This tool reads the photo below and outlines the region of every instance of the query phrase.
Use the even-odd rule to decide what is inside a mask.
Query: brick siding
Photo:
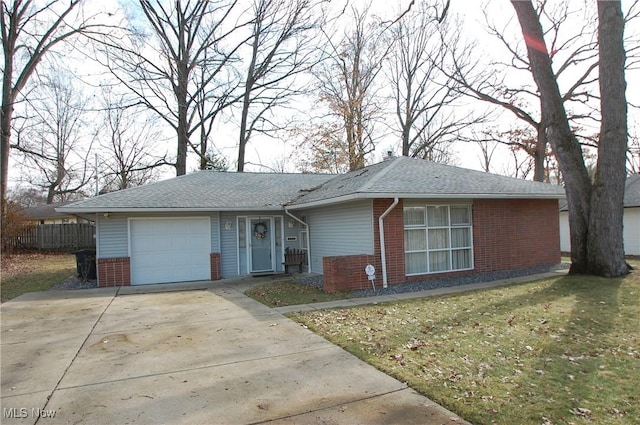
[[[474,269],[469,271],[461,271],[411,276],[405,276],[403,206],[402,199],[384,220],[386,259],[388,284],[392,285],[432,278],[445,278],[477,273],[526,269],[530,267],[552,265],[560,262],[559,225],[558,200],[533,200],[521,199],[505,200],[487,199],[472,201],[474,256]],[[378,219],[392,203],[393,199],[375,199],[373,203],[374,256],[358,255],[339,257],[325,257],[323,263],[325,291],[330,292],[345,289],[363,289],[370,286],[363,269],[367,263],[375,264],[377,276],[377,285],[382,285],[382,274]]]
[[[474,271],[479,273],[523,269],[539,266],[556,264],[560,262],[559,221],[558,200],[521,200],[474,200],[473,205]]]
[[[118,258],[101,258],[97,259],[98,285],[100,287],[125,286],[129,286],[131,283],[130,270],[130,257],[120,257]]]
[[[388,284],[396,284],[405,282],[404,230],[403,211],[403,202],[401,199],[391,212],[384,218],[383,222],[386,251],[385,250]],[[376,199],[373,201],[374,231],[374,249],[376,260],[376,269],[379,276],[380,284],[382,284],[382,268],[380,244],[379,217],[393,204],[393,199]]]
[[[210,253],[210,262],[211,276],[211,280],[218,280],[222,279],[221,270],[221,264],[220,253]]]

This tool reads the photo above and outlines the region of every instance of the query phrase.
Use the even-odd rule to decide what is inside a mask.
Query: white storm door
[[[247,234],[249,242],[250,264],[250,273],[275,271],[275,257],[273,254],[275,251],[275,243],[273,217],[267,218],[250,218],[249,227]]]
[[[210,218],[194,218],[130,219],[130,246],[131,280],[132,285],[205,280],[211,279],[210,264],[211,241]]]

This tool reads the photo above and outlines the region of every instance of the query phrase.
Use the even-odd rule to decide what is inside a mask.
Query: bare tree
[[[163,140],[162,133],[157,125],[157,117],[149,116],[147,111],[139,108],[128,106],[124,95],[118,95],[108,88],[102,90],[101,103],[102,127],[100,133],[100,147],[104,154],[100,161],[98,176],[101,180],[102,191],[120,190],[145,184],[155,180],[159,167],[170,165],[166,159],[166,152],[162,155],[153,152],[155,144]]]
[[[452,141],[460,138],[460,131],[481,121],[469,115],[461,117],[455,112],[463,95],[456,80],[442,72],[447,56],[444,45],[455,50],[460,43],[457,31],[453,31],[451,25],[457,25],[450,16],[443,22],[439,13],[446,5],[425,5],[418,9],[409,10],[391,27],[389,37],[393,47],[389,53],[388,70],[387,74],[393,94],[396,123],[395,130],[400,134],[402,143],[402,155],[434,160],[448,160]]]
[[[237,0],[193,1],[172,0],[168,2],[147,0],[140,0],[140,5],[146,24],[143,28],[134,29],[129,35],[128,43],[102,40],[107,47],[106,58],[102,60],[118,80],[130,90],[138,101],[157,114],[176,133],[177,145],[175,165],[177,175],[185,175],[189,146],[200,155],[200,149],[190,140],[194,133],[205,130],[221,109],[228,107],[230,103],[218,101],[228,97],[231,90],[235,89],[238,84],[228,65],[236,59],[236,53],[244,41],[233,39],[243,24],[236,21],[233,15],[237,10]],[[205,107],[200,102],[212,102]]]
[[[481,153],[479,158],[482,168],[482,170],[488,173],[491,172],[491,163],[496,150],[498,144],[495,140],[491,138],[487,139],[488,138],[472,137],[475,139],[475,143],[479,146]]]
[[[221,90],[217,97],[211,98],[210,91],[201,90],[196,92],[195,103],[196,118],[195,123],[199,141],[198,145],[189,140],[189,143],[199,158],[199,169],[202,170],[212,169],[221,171],[225,171],[229,168],[227,159],[220,153],[216,151],[214,129],[214,125],[221,114],[231,102],[230,98],[232,95],[230,87],[234,86],[230,82],[227,90]],[[202,66],[197,72],[200,74],[198,81],[205,81],[208,70]]]
[[[293,136],[301,139],[296,148],[295,157],[297,161],[297,167],[303,172],[326,173],[338,174],[348,172],[350,168],[350,159],[348,149],[344,142],[344,127],[336,122],[324,122],[322,123],[313,123],[304,127],[296,129],[292,131]]]
[[[237,171],[244,172],[246,146],[254,132],[268,133],[272,131],[282,129],[280,124],[273,120],[274,109],[287,103],[291,97],[301,93],[301,86],[295,82],[297,76],[308,71],[318,60],[316,34],[315,29],[320,25],[319,11],[315,0],[253,0],[251,35],[247,42],[248,50],[248,61],[244,66],[244,82],[242,89],[240,104],[240,120]]]
[[[328,108],[328,118],[333,118],[340,128],[343,135],[342,140],[349,162],[349,170],[359,169],[366,165],[366,157],[375,148],[375,140],[381,135],[374,132],[375,124],[379,122],[383,111],[381,104],[379,75],[390,48],[382,35],[384,27],[378,23],[370,22],[367,11],[359,11],[354,8],[352,25],[345,32],[339,42],[334,42],[331,36],[327,34],[328,44],[327,60],[313,70],[319,86],[320,99]]]
[[[625,175],[625,157],[627,145],[627,117],[624,74],[625,56],[623,40],[624,20],[620,1],[598,1],[599,72],[602,122],[595,181],[592,185],[580,146],[569,124],[569,120],[553,69],[540,21],[531,1],[512,0],[527,48],[529,62],[540,96],[547,137],[555,152],[564,179],[569,211],[571,250],[571,273],[585,273],[611,277],[628,274],[628,267],[625,261],[622,236],[622,222]]]
[[[0,179],[1,211],[0,216],[4,218],[7,192],[9,159],[11,148],[11,133],[14,110],[20,94],[45,56],[58,45],[77,35],[99,32],[104,28],[104,24],[97,23],[94,16],[86,16],[81,13],[79,5],[82,0],[73,0],[66,2],[49,1],[42,3],[32,0],[3,0],[0,10],[0,28],[4,58],[3,68],[2,101],[0,123],[0,160],[1,174]]]
[[[546,0],[535,1],[535,10],[537,18],[541,25],[545,39],[550,41],[549,51],[554,74],[562,90],[562,97],[567,113],[567,117],[574,126],[584,127],[580,122],[586,122],[586,127],[591,127],[599,121],[599,111],[593,100],[598,100],[597,87],[597,69],[598,65],[595,17],[588,8],[572,9],[573,4],[567,0],[551,8]],[[537,135],[535,144],[521,148],[534,159],[534,180],[543,181],[548,177],[544,175],[546,155],[549,151],[546,135],[546,120],[542,112],[540,95],[533,84],[522,83],[531,76],[529,59],[521,43],[511,40],[507,35],[510,31],[492,21],[489,14],[485,10],[485,21],[489,32],[509,56],[508,61],[492,61],[488,68],[474,74],[469,68],[458,63],[453,76],[465,89],[465,93],[472,97],[499,107],[508,112],[532,129]],[[589,137],[576,132],[576,136],[585,146],[594,145]],[[521,78],[515,78],[513,74],[518,74]],[[574,24],[581,21],[581,25]]]
[[[43,195],[43,192],[32,186],[27,187],[15,187],[9,190],[8,200],[21,208],[30,208],[38,206],[46,203],[46,199]]]
[[[72,82],[69,75],[55,68],[42,76],[36,88],[30,94],[28,124],[17,132],[17,141],[12,147],[22,153],[24,163],[28,168],[39,171],[32,179],[31,183],[45,190],[47,203],[60,202],[77,197],[78,192],[84,189],[93,177],[92,170],[88,158],[95,135],[85,131],[90,127],[86,119],[86,114],[89,108],[89,97],[84,95]]]

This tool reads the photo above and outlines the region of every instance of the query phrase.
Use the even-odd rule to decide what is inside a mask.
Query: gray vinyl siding
[[[276,264],[276,271],[283,271],[283,253],[285,246],[299,248],[301,225],[286,215],[269,212],[212,212],[175,215],[169,214],[121,215],[111,214],[108,219],[103,217],[98,217],[98,233],[97,240],[98,258],[128,257],[129,253],[129,238],[128,219],[132,217],[139,218],[169,218],[173,217],[177,218],[194,216],[205,217],[210,217],[211,229],[211,252],[220,252],[222,278],[229,278],[247,274],[246,251],[244,247],[238,259],[238,217],[273,217],[275,226],[274,233],[276,244],[275,252]],[[287,241],[287,237],[296,237],[296,241]]]
[[[290,217],[285,215],[283,218],[284,222],[284,248],[289,248],[296,249],[303,248],[300,246],[301,240],[300,232],[304,230],[304,226]],[[287,240],[290,238],[295,238],[295,240]]]
[[[238,245],[237,213],[227,212],[220,212],[220,242],[221,264],[222,277],[226,278],[238,276],[238,263],[237,259]]]
[[[306,216],[310,233],[309,238],[310,244],[312,272],[317,273],[322,273],[322,258],[326,256],[369,254],[374,255],[373,214],[371,201],[366,200],[340,205],[309,210],[296,215]]]
[[[98,215],[97,224],[97,238],[96,243],[97,253],[97,258],[111,258],[128,257],[128,219],[125,217],[113,217],[105,218]]]
[[[127,216],[114,214],[106,218],[98,215],[97,224],[97,258],[110,258],[125,257],[129,256],[129,235],[128,220],[130,217],[141,218],[155,218],[159,217],[166,218],[171,218],[188,217],[188,215],[162,215],[158,214],[136,215]],[[209,215],[211,224],[211,248],[212,252],[220,252],[220,221],[218,212],[194,214],[190,216],[208,217]]]
[[[211,240],[211,252],[219,253],[221,248],[220,237],[221,227],[219,213],[217,212],[212,212],[210,218]]]

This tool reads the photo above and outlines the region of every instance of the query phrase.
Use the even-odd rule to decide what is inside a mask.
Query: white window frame
[[[409,205],[404,207],[403,214],[408,209],[422,209],[424,216],[424,220],[423,224],[416,224],[404,225],[404,231],[411,230],[423,230],[425,235],[425,249],[413,250],[404,249],[405,258],[407,254],[424,254],[426,257],[427,270],[410,273],[407,272],[407,266],[405,260],[405,272],[406,276],[410,276],[430,274],[438,274],[461,271],[474,270],[473,230],[472,213],[472,208],[471,204],[437,204]],[[447,214],[448,224],[444,226],[429,226],[428,209],[432,207],[440,208],[447,207]],[[430,248],[429,243],[429,230],[443,230],[447,230],[447,237],[448,239],[446,248]],[[458,247],[452,247],[452,229],[468,229],[470,246]],[[446,270],[439,270],[433,271],[430,258],[430,254],[436,252],[448,252],[448,264]],[[453,252],[465,250],[468,250],[470,256],[469,261],[470,267],[466,268],[453,268]],[[452,224],[451,217],[451,208],[463,207],[468,209],[469,222],[462,224]]]

